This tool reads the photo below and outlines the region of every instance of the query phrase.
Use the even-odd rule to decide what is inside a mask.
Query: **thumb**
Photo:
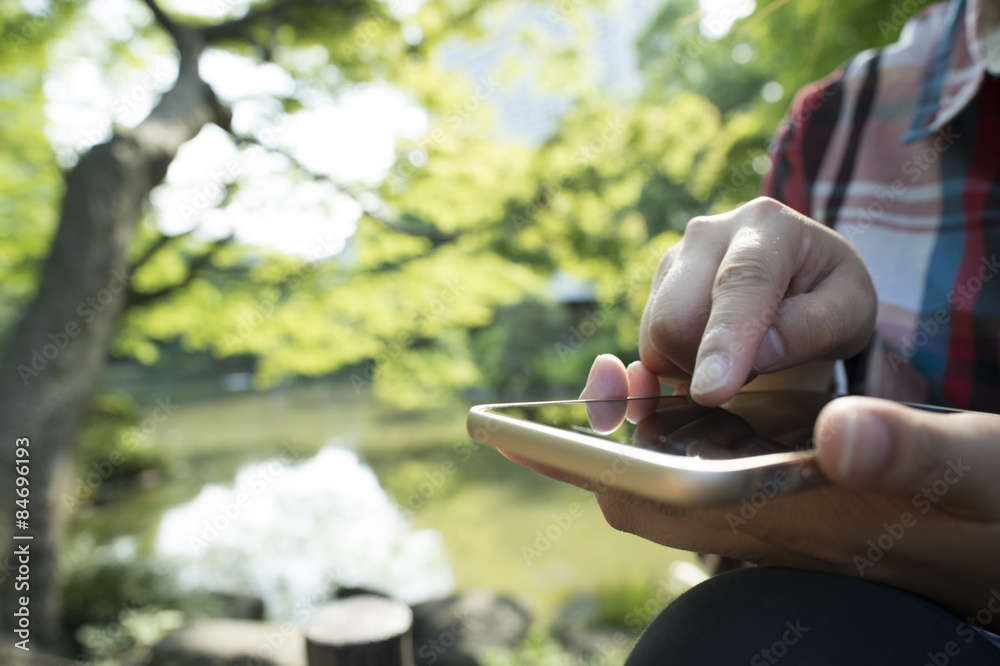
[[[941,509],[975,518],[997,518],[1000,514],[1000,416],[972,412],[936,413],[874,398],[848,397],[832,401],[821,413],[814,428],[821,470],[835,484],[881,494],[913,497],[914,504],[922,507],[931,504]]]

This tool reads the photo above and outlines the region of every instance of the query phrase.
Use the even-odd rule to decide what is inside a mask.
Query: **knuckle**
[[[736,257],[719,270],[713,288],[715,292],[731,289],[741,290],[751,288],[772,287],[777,284],[778,280],[774,270],[761,256],[755,256],[749,253],[744,253],[740,256]]]
[[[654,285],[658,284],[662,281],[669,271],[671,266],[675,260],[677,256],[681,251],[683,240],[668,249],[660,259],[658,266],[654,275]]]
[[[843,341],[843,333],[844,329],[843,316],[838,314],[834,311],[827,309],[822,315],[811,319],[809,327],[809,337],[814,349],[824,355],[833,352]]]
[[[854,333],[857,327],[853,324],[858,312],[862,312],[864,308],[856,308],[846,309],[825,301],[820,301],[817,308],[813,311],[807,321],[807,333],[811,348],[821,355],[829,355],[855,352],[858,345],[856,340],[859,336]]]
[[[697,239],[709,233],[713,230],[718,228],[719,222],[718,218],[707,216],[698,216],[691,219],[685,227],[684,237],[688,239]]]
[[[748,208],[759,215],[770,216],[786,213],[790,208],[772,198],[764,196],[760,196],[752,200],[746,204]]]

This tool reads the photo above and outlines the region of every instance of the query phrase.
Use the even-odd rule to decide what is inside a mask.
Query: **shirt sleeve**
[[[769,149],[771,167],[763,180],[762,193],[783,203],[812,219],[819,217],[812,208],[812,188],[839,121],[843,95],[843,74],[845,68],[841,68],[826,78],[805,87],[796,95],[786,116],[779,127]]]

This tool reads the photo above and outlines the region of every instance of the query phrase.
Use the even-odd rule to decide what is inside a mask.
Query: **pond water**
[[[254,593],[266,598],[269,616],[302,615],[296,605],[321,603],[335,585],[371,587],[409,601],[444,595],[450,590],[484,589],[520,598],[543,623],[573,594],[665,580],[671,561],[691,557],[610,529],[592,496],[508,462],[491,449],[474,446],[464,429],[465,407],[460,405],[429,412],[407,413],[378,404],[345,382],[319,381],[267,391],[228,391],[221,385],[182,385],[159,381],[116,386],[137,398],[142,417],[148,416],[158,400],[169,400],[177,409],[150,433],[146,444],[165,457],[162,471],[145,486],[105,495],[100,503],[80,506],[74,519],[69,540],[102,547],[129,540],[128,558],[177,559],[184,584]],[[581,515],[538,558],[525,559],[525,546],[535,548],[539,535],[570,509]]]
[[[359,454],[373,419],[368,398],[336,382],[316,382],[265,392],[214,390],[202,383],[127,388],[140,403],[143,415],[164,398],[177,409],[151,432],[146,444],[164,456],[165,467],[146,485],[111,494],[101,503],[82,506],[75,515],[70,538],[98,546],[131,543],[126,559],[150,557],[174,566],[184,587],[252,593],[264,599],[269,618],[288,618],[299,604],[316,605],[339,586],[367,587],[412,603],[445,595],[454,587],[451,564],[440,532],[432,528],[415,529],[411,512],[404,513]]]
[[[242,466],[231,484],[207,484],[192,501],[164,512],[155,542],[155,553],[181,563],[181,582],[190,587],[239,590],[262,596],[271,618],[291,617],[305,600],[323,600],[336,585],[372,588],[411,603],[447,595],[455,584],[440,533],[432,529],[414,530],[395,502],[385,494],[373,472],[340,442],[333,441],[309,459],[299,461],[300,452],[289,446],[278,457]]]

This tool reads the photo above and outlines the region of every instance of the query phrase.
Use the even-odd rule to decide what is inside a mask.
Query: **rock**
[[[568,653],[577,657],[588,663],[595,662],[602,656],[606,658],[616,656],[618,652],[630,648],[635,638],[629,636],[623,628],[603,625],[588,627],[582,627],[574,625],[553,628],[553,635]]]
[[[15,648],[8,649],[0,649],[0,664],[7,666],[74,666],[76,661],[64,658],[47,655],[36,652],[34,648],[30,651],[26,651]]]
[[[414,618],[414,653],[417,666],[479,666],[478,655],[487,648],[512,648],[522,641],[528,629],[532,618],[521,604],[510,598],[482,591],[471,591],[464,594],[413,606]]]
[[[250,620],[264,620],[264,602],[260,597],[239,592],[219,591],[209,592],[209,596],[213,602],[218,602],[220,609],[220,616],[226,618]]]
[[[623,626],[611,626],[599,624],[600,609],[596,599],[591,594],[580,594],[576,595],[560,609],[552,624],[551,632],[567,652],[586,661],[599,659],[599,655],[606,657],[629,647],[633,640],[628,634]]]
[[[194,620],[164,638],[152,650],[149,666],[306,666],[305,641],[301,631],[291,623],[269,623],[246,620],[226,619]]]
[[[413,650],[413,636],[412,632],[413,614],[411,608],[404,603],[381,596],[360,594],[325,604],[312,613],[304,628],[308,661],[311,666],[410,666]]]
[[[362,587],[338,587],[334,596],[337,599],[342,599],[362,595],[386,597],[384,593],[366,588]]]

